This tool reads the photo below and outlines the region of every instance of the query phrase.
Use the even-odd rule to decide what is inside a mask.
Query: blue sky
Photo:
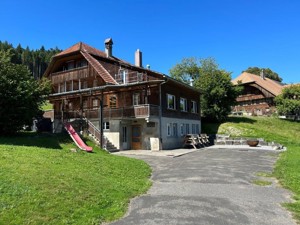
[[[113,55],[133,63],[135,50],[140,49],[143,53],[143,65],[151,64],[151,69],[167,74],[170,69],[184,57],[215,58],[221,68],[231,72],[233,79],[250,66],[268,67],[279,74],[286,83],[300,83],[300,0],[163,0],[93,0],[87,1],[71,0],[32,1],[18,0],[0,0],[0,40],[10,42],[15,46],[20,43],[24,47],[28,46],[32,49],[40,48],[43,44],[46,48],[56,48],[65,49],[80,41],[84,42],[99,49],[104,51],[104,40],[109,37],[114,38]]]

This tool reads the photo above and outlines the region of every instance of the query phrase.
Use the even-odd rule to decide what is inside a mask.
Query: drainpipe
[[[166,79],[165,81],[159,84],[159,99],[160,103],[159,116],[159,128],[160,130],[159,139],[162,146],[162,97],[161,88],[163,84],[167,83],[168,80]]]

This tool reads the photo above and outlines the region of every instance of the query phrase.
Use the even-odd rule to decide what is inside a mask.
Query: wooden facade
[[[236,85],[239,85],[243,87],[243,93],[236,98],[237,104],[233,108],[233,113],[243,113],[249,115],[270,115],[276,111],[274,99],[279,93],[280,95],[283,85],[277,82],[267,78],[258,76],[253,74],[245,73],[245,72],[231,82]]]
[[[103,123],[106,137],[119,140],[112,140],[122,150],[121,140],[126,139],[123,133],[128,133],[133,135],[134,131],[140,129],[143,134],[143,140],[147,139],[146,143],[140,143],[141,148],[145,149],[149,148],[149,139],[156,136],[163,144],[162,125],[162,118],[169,118],[173,120],[180,119],[191,120],[191,123],[200,125],[200,93],[192,87],[170,78],[168,76],[144,68],[140,66],[135,66],[91,47],[83,43],[79,43],[53,57],[53,58],[45,74],[52,82],[52,93],[49,98],[50,102],[54,105],[54,118],[55,116],[54,130],[59,131],[58,127],[65,121],[84,120],[94,124],[96,128],[100,129]],[[133,143],[122,149],[127,149],[131,146],[140,146]],[[145,127],[141,130],[138,126]],[[165,143],[165,148],[169,148]]]

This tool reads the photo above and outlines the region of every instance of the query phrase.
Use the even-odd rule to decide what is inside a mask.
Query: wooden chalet
[[[275,110],[274,98],[281,93],[284,86],[280,83],[271,79],[265,77],[262,71],[260,76],[244,72],[231,82],[235,85],[240,85],[244,87],[242,95],[237,97],[237,105],[233,108],[233,112],[241,113],[245,113],[248,115],[268,115],[272,114]]]
[[[136,149],[149,149],[153,150],[177,148],[182,146],[184,135],[190,133],[200,133],[201,126],[200,115],[200,93],[192,87],[160,73],[142,67],[142,54],[138,49],[135,53],[135,65],[131,64],[113,56],[112,51],[113,39],[105,39],[105,52],[96,49],[82,42],[76,44],[53,57],[45,73],[52,83],[52,93],[49,97],[50,102],[54,105],[54,132],[61,132],[63,123],[67,121],[73,121],[79,131],[87,130],[99,140],[104,147],[109,143],[119,150]]]

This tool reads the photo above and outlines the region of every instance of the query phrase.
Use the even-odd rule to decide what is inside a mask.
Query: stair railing
[[[94,136],[96,139],[97,137],[98,142],[100,142],[101,134],[100,130],[90,121],[88,120],[86,120],[88,125],[88,132]],[[104,145],[102,146],[105,150],[106,148],[107,142],[107,138],[103,135],[102,144]]]

